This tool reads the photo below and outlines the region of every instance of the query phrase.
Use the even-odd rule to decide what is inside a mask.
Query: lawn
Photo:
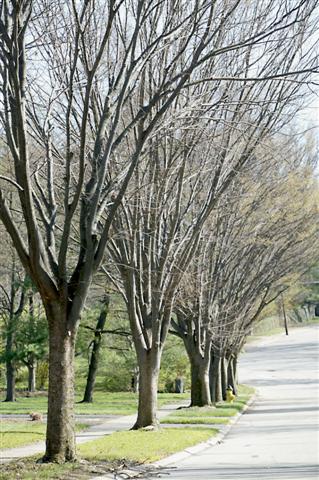
[[[196,444],[207,440],[217,434],[218,430],[214,429],[196,428],[187,428],[187,430],[176,428],[164,428],[157,431],[129,431],[117,432],[97,440],[79,446],[79,453],[83,458],[91,460],[118,460],[123,459],[140,463],[153,462],[174,453]]]
[[[18,447],[26,445],[40,441],[45,440],[46,424],[41,422],[27,421],[10,421],[5,420],[0,422],[0,449],[5,449]],[[76,424],[76,430],[79,431],[84,429],[88,426],[85,424]]]
[[[154,471],[155,467],[144,465],[146,463],[152,462],[188,447],[207,440],[217,434],[218,430],[210,428],[197,428],[177,429],[169,428],[156,431],[137,431],[117,432],[94,441],[83,444],[78,447],[79,454],[83,460],[75,463],[62,465],[52,464],[36,464],[37,457],[23,459],[0,466],[0,480],[20,479],[27,480],[68,480],[72,479],[87,480],[93,478],[93,474],[100,475],[104,473],[116,470],[120,471],[124,468],[136,468],[140,471],[150,469]]]
[[[0,466],[0,480],[10,480],[14,478],[26,480],[67,480],[71,479],[87,480],[93,478],[93,474],[100,475],[107,472],[129,468],[154,468],[151,466],[147,467],[147,463],[154,461],[209,439],[218,433],[218,429],[207,426],[225,423],[242,408],[254,392],[252,388],[240,385],[239,395],[233,404],[220,403],[215,407],[195,408],[188,408],[177,410],[168,417],[163,419],[163,423],[174,422],[191,425],[196,424],[203,426],[192,426],[176,428],[163,428],[157,431],[127,431],[117,432],[94,441],[83,444],[78,447],[78,452],[83,461],[65,465],[35,464],[35,457]],[[132,408],[132,402],[136,401],[134,394],[126,393],[117,394],[109,393],[104,395],[100,400],[105,412],[110,413],[109,407],[112,402],[115,409],[118,402],[122,402],[123,408]],[[160,404],[169,403],[187,398],[186,396],[175,394],[160,394]],[[26,422],[37,438],[44,433],[44,425]],[[19,430],[21,422],[16,422],[15,433]],[[153,475],[149,474],[145,478]]]
[[[215,407],[193,407],[177,410],[171,414],[175,417],[185,417],[183,418],[192,417],[230,417],[236,415],[239,411],[231,405],[224,404],[220,404]]]
[[[238,395],[233,403],[219,402],[216,406],[208,407],[196,407],[184,408],[177,410],[162,420],[162,423],[169,424],[197,424],[201,425],[208,424],[228,424],[230,417],[234,416],[243,409],[245,405],[254,392],[253,388],[244,385],[240,385]]]
[[[105,414],[118,415],[127,415],[136,413],[138,398],[137,394],[129,392],[121,392],[115,393],[98,391],[94,394],[94,403],[90,404],[75,403],[75,414],[94,414],[101,415]],[[28,414],[32,412],[37,412],[46,413],[47,409],[47,397],[43,395],[39,396],[27,397],[18,397],[16,402],[5,402],[1,403],[1,414]],[[188,394],[178,394],[158,393],[158,403],[159,407],[170,403],[178,403],[190,397]],[[76,395],[76,402],[80,402],[82,395]]]
[[[164,424],[196,424],[201,425],[210,424],[214,425],[215,424],[227,424],[229,420],[228,418],[222,418],[205,416],[201,417],[197,416],[189,416],[185,417],[181,416],[176,416],[172,414],[168,417],[162,419],[161,423]]]

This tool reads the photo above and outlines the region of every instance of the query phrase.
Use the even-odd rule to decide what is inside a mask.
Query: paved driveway
[[[274,480],[287,479],[301,480],[306,479],[319,479],[319,438],[318,434],[319,412],[318,372],[319,362],[319,326],[292,330],[289,336],[281,335],[267,339],[257,345],[250,345],[240,361],[240,382],[250,384],[258,388],[258,396],[256,402],[242,417],[220,444],[191,456],[169,469],[169,479],[190,480],[199,478],[203,480],[236,479],[270,479]]]

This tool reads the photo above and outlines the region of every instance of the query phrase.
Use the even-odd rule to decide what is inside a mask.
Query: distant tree
[[[11,402],[16,400],[16,389],[15,385],[16,381],[17,358],[16,353],[16,337],[17,331],[23,312],[26,300],[26,290],[23,278],[24,274],[14,252],[11,248],[9,241],[6,246],[7,254],[6,258],[7,264],[5,268],[2,264],[0,279],[0,314],[2,326],[2,334],[5,345],[1,360],[6,366],[6,394],[5,401]]]
[[[130,332],[128,326],[127,315],[123,305],[118,300],[118,294],[106,294],[99,297],[99,301],[86,310],[86,314],[80,329],[77,340],[76,351],[78,358],[85,358],[89,367],[85,369],[86,379],[85,392],[82,402],[93,402],[93,396],[95,387],[109,391],[131,390],[131,378],[136,369],[136,359]],[[82,376],[84,369],[82,360],[79,367]],[[115,372],[114,368],[114,364],[118,365]]]
[[[251,330],[265,307],[277,298],[284,289],[287,276],[307,269],[313,258],[318,234],[317,221],[318,212],[314,198],[315,187],[311,171],[304,168],[294,171],[280,166],[281,156],[272,164],[270,155],[266,155],[267,159],[263,166],[258,162],[249,175],[249,170],[236,181],[219,204],[209,229],[203,235],[196,259],[191,265],[181,287],[175,309],[177,318],[173,321],[174,332],[183,339],[192,367],[192,404],[202,406],[222,399],[229,383],[236,392],[236,370],[237,356]]]
[[[85,403],[93,403],[93,394],[99,362],[100,350],[102,346],[102,337],[105,333],[105,325],[107,318],[109,307],[110,298],[107,294],[102,301],[101,309],[98,318],[97,322],[95,327],[85,326],[94,333],[94,338],[89,345],[90,353],[88,372],[85,390],[84,395],[82,402]]]
[[[35,304],[35,300],[36,294],[33,292],[32,287],[26,293],[27,300],[25,308],[19,323],[16,327],[17,328],[15,338],[15,358],[28,368],[28,392],[33,393],[36,389],[36,373],[38,360],[39,361],[46,359],[48,347],[48,330],[46,321],[42,306],[37,299]]]

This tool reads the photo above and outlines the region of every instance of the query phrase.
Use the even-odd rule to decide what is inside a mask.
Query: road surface
[[[239,370],[241,382],[257,387],[258,395],[256,400],[220,444],[184,459],[168,469],[170,480],[216,480],[255,479],[290,480],[319,479],[319,436],[318,432],[319,414],[318,370],[319,364],[319,326],[291,330],[289,337],[282,335],[268,338],[257,345],[250,345],[240,360]]]

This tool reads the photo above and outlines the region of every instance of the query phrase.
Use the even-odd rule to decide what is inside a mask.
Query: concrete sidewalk
[[[85,423],[93,420],[96,421],[100,420],[102,422],[91,426],[89,429],[79,432],[76,436],[76,441],[77,445],[87,442],[92,441],[115,432],[115,431],[128,430],[133,426],[136,420],[136,414],[113,418],[115,417],[106,416],[106,420],[101,416],[96,415],[96,418],[92,415],[87,416],[83,415],[76,415],[77,420]],[[45,448],[45,442],[43,441],[21,447],[10,449],[0,451],[0,464],[9,462],[16,459],[38,454],[44,454]],[[159,421],[166,416],[167,416],[179,407],[188,405],[190,401],[185,401],[178,404],[165,405],[159,409],[158,414]],[[25,414],[24,416],[19,416],[19,418],[26,418]],[[7,415],[2,418],[9,418]],[[9,417],[13,418],[14,416]]]

